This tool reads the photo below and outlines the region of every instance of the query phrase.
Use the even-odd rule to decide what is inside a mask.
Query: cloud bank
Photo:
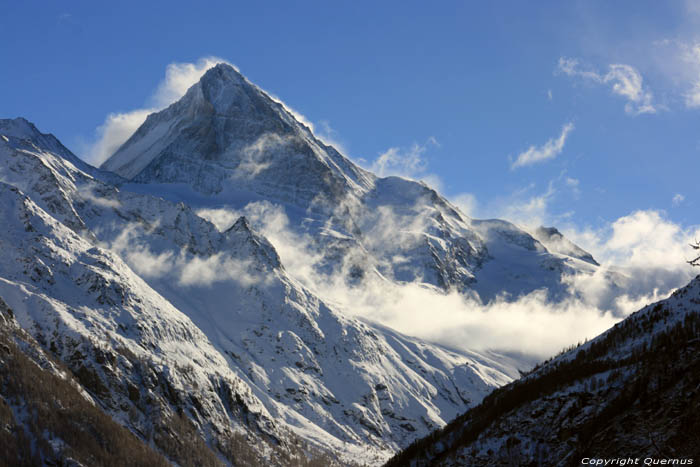
[[[283,207],[264,201],[251,203],[241,210],[219,209],[198,211],[200,215],[215,221],[221,230],[240,215],[245,215],[254,227],[267,237],[276,248],[288,273],[327,302],[346,313],[381,323],[401,332],[462,350],[494,350],[504,352],[520,352],[539,358],[550,356],[565,347],[599,334],[630,313],[649,303],[663,298],[675,288],[685,284],[695,272],[684,262],[689,253],[687,243],[700,229],[684,229],[664,218],[662,213],[654,211],[638,211],[622,217],[602,229],[561,229],[571,240],[593,253],[602,265],[597,271],[564,277],[563,283],[571,293],[571,298],[553,303],[545,290],[538,290],[517,298],[499,297],[487,304],[474,294],[446,293],[417,279],[409,282],[394,281],[388,276],[370,272],[359,282],[347,280],[360,252],[350,252],[333,272],[317,267],[325,261],[314,238],[292,226]],[[363,244],[368,247],[391,248],[391,244],[412,238],[410,232],[421,231],[424,219],[419,214],[405,222],[405,217],[385,206],[376,212],[375,228],[363,230]],[[536,208],[546,211],[546,201]]]

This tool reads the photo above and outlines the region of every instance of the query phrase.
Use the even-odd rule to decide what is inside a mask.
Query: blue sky
[[[674,229],[673,239],[686,238],[698,221],[697,163],[700,152],[700,33],[700,5],[695,2],[620,1],[524,2],[249,2],[209,2],[195,6],[190,2],[4,2],[0,19],[0,61],[1,65],[0,118],[23,116],[57,136],[78,155],[86,156],[108,114],[162,106],[158,87],[171,63],[194,63],[210,55],[235,63],[250,80],[279,97],[313,123],[318,133],[340,144],[347,155],[368,167],[428,180],[475,217],[507,217],[522,223],[543,223],[562,227],[585,246],[599,248],[639,212],[647,216],[638,229],[647,229],[648,244],[659,226]]]

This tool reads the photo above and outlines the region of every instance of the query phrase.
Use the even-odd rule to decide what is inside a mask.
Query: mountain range
[[[599,272],[599,262],[552,227],[528,232],[505,220],[473,220],[425,183],[398,177],[377,177],[316,137],[284,104],[250,82],[232,66],[220,63],[206,72],[175,104],[152,114],[99,169],[82,161],[56,139],[22,118],[0,121],[0,204],[2,211],[0,289],[8,344],[33,355],[25,364],[41,369],[48,381],[57,378],[108,416],[108,431],[126,428],[146,455],[185,465],[204,462],[244,465],[378,464],[447,423],[529,369],[531,360],[490,349],[450,348],[398,332],[365,315],[353,314],[352,299],[367,290],[410,284],[440,294],[454,293],[486,303],[496,299],[512,300],[542,289],[553,303],[576,295],[564,278]],[[2,393],[12,428],[42,448],[29,452],[45,461],[83,455],[58,431],[34,429],[22,408],[30,402]],[[525,378],[526,382],[545,371],[540,368]]]

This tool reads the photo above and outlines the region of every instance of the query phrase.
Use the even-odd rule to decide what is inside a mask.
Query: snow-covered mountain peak
[[[251,230],[249,222],[245,216],[241,216],[241,217],[237,219],[234,223],[226,232],[235,231],[249,231]]]
[[[13,119],[0,119],[0,155],[12,154],[17,155],[21,153],[26,154],[44,154],[42,166],[36,168],[35,175],[40,173],[44,176],[50,176],[47,171],[57,170],[66,173],[77,170],[92,177],[111,183],[116,184],[124,180],[111,173],[101,171],[84,162],[63,145],[53,134],[43,133],[31,122],[21,117]],[[8,176],[12,177],[11,173],[16,171],[9,166],[0,168],[0,180],[6,181]]]
[[[225,237],[228,249],[244,252],[246,257],[255,257],[260,263],[272,269],[278,269],[283,268],[279,255],[272,244],[264,237],[256,232],[252,229],[248,220],[242,215],[231,227],[224,232]]]
[[[38,129],[29,121],[22,117],[19,117],[14,119],[0,119],[0,133],[4,136],[10,136],[21,139],[30,139],[42,136]]]
[[[251,83],[233,67],[224,63],[220,63],[208,70],[201,78],[199,84],[204,99],[213,106],[217,113],[225,114],[232,116],[237,113],[245,114],[256,111],[262,111],[270,104],[264,100],[265,96],[260,89]]]
[[[139,129],[101,167],[138,183],[183,183],[206,196],[233,190],[251,192],[305,208],[338,203],[350,193],[362,194],[371,187],[374,177],[345,158],[333,148],[324,144],[281,103],[250,82],[230,65],[218,64],[203,75],[199,82],[192,86],[181,99],[164,110],[150,115]]]
[[[25,146],[30,143],[36,147],[44,150],[51,151],[73,162],[78,159],[67,150],[54,135],[41,133],[33,123],[22,117],[12,119],[0,119],[0,143],[8,144],[14,148]]]

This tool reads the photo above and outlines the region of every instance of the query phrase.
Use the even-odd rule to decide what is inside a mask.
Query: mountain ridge
[[[565,274],[589,273],[597,264],[589,254],[572,244],[570,249],[515,251],[543,280],[531,282],[522,274],[511,274],[509,280],[496,283],[494,277],[507,271],[490,252],[517,238],[530,237],[526,231],[514,236],[499,235],[503,240],[489,249],[490,239],[473,227],[473,222],[433,189],[422,183],[398,177],[378,177],[362,168],[314,136],[310,128],[296,120],[293,114],[229,65],[218,64],[206,72],[181,99],[164,110],[150,115],[145,122],[102,166],[130,179],[129,189],[148,189],[153,194],[167,197],[173,195],[201,208],[225,207],[241,211],[257,197],[283,207],[288,215],[291,228],[301,235],[310,235],[317,245],[312,254],[324,256],[323,264],[344,264],[345,272],[334,270],[316,271],[322,276],[345,274],[345,280],[352,282],[378,274],[398,282],[423,282],[447,291],[478,292],[485,301],[493,300],[503,290],[514,299],[545,286],[557,300],[570,294],[561,279]],[[373,248],[374,237],[384,230],[393,231],[401,240],[390,244],[382,239],[378,248]],[[192,197],[176,187],[185,186],[205,196]],[[492,263],[496,271],[478,274],[488,263]],[[503,222],[504,230],[513,231],[518,228]],[[578,264],[582,257],[589,265]]]

